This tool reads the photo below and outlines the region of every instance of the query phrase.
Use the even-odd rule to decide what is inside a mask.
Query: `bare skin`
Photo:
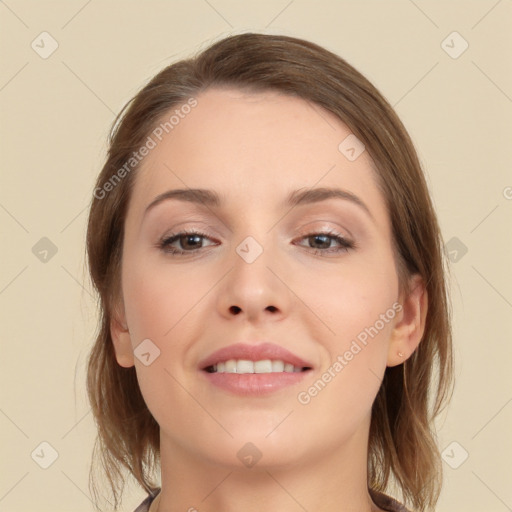
[[[418,276],[411,277],[410,294],[401,297],[392,249],[390,220],[367,151],[351,162],[337,148],[351,131],[331,114],[300,99],[269,93],[246,93],[232,89],[210,89],[197,97],[198,105],[148,154],[137,176],[126,219],[122,269],[122,296],[111,329],[118,363],[126,368],[135,365],[143,398],[160,426],[162,490],[157,503],[159,512],[196,511],[204,512],[271,511],[375,512],[381,510],[371,501],[367,487],[367,453],[371,408],[387,366],[399,365],[415,351],[425,328],[426,290]],[[292,352],[313,365],[300,382],[265,396],[240,396],[212,385],[198,366],[201,360],[216,350],[237,342],[255,344],[267,340]],[[350,200],[335,198],[291,207],[282,205],[290,191],[337,187],[358,196],[370,213]],[[198,188],[215,191],[223,200],[219,206],[168,199],[145,211],[154,198],[169,190]],[[147,338],[161,353],[148,367],[134,356],[134,349]],[[187,254],[172,254],[159,247],[161,239],[188,230],[198,230],[205,237],[176,239],[170,246]],[[250,264],[235,249],[250,235],[264,251]],[[346,354],[366,327],[383,326],[352,357]],[[254,466],[246,467],[239,452],[243,448],[255,457],[262,456]],[[307,392],[330,369],[331,379],[319,392]],[[356,244],[347,250],[332,236],[332,232]],[[339,356],[346,362],[341,370],[332,369]],[[328,232],[318,239],[311,235]]]

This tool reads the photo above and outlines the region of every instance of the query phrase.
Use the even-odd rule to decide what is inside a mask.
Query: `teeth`
[[[270,373],[273,371],[272,362],[271,360],[262,360],[254,362],[254,373]]]
[[[294,366],[291,364],[288,363],[284,365],[284,372],[290,372],[290,373],[294,372]]]
[[[237,365],[235,360],[229,360],[225,362],[225,372],[228,373],[237,373]]]
[[[260,360],[256,361],[244,360],[236,360],[232,359],[227,361],[219,363],[213,366],[213,373],[236,373],[240,374],[251,373],[255,373],[259,374],[266,373],[280,373],[284,372],[289,373],[298,372],[302,372],[302,367],[296,367],[289,363],[285,363],[281,360]]]
[[[236,364],[236,373],[254,373],[254,362],[247,360],[238,360]]]
[[[284,366],[285,366],[283,361],[275,360],[276,361],[272,361],[272,371],[275,372],[283,372],[284,370]]]

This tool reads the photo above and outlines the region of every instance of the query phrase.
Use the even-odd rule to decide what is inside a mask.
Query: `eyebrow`
[[[294,207],[307,204],[312,204],[334,198],[351,202],[359,207],[375,222],[375,219],[367,205],[356,195],[349,191],[338,188],[332,188],[322,187],[305,190],[298,190],[292,191],[283,203],[283,207],[293,208]],[[222,205],[222,198],[215,192],[209,189],[189,188],[187,189],[176,189],[167,191],[159,195],[146,207],[144,215],[150,210],[159,204],[167,200],[176,200],[201,204],[207,207],[218,208]]]

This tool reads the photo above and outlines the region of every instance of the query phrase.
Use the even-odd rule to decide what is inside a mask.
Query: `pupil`
[[[312,240],[314,244],[315,243],[319,240],[320,240],[320,244],[324,247],[322,248],[328,248],[330,244],[330,242],[329,238],[325,235],[315,235],[311,237],[310,238],[310,243]],[[323,243],[322,241],[323,238]]]
[[[183,235],[181,239],[181,244],[183,248],[187,248],[188,245],[190,241],[194,239],[198,242],[200,241],[200,235]],[[193,241],[192,243],[192,247],[190,248],[195,248],[193,244],[195,243]],[[185,243],[183,243],[183,240],[185,240]]]

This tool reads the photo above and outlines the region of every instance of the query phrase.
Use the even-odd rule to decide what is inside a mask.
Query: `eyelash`
[[[309,249],[314,255],[325,256],[328,254],[344,252],[348,252],[358,247],[356,243],[345,238],[340,234],[335,231],[324,231],[320,232],[314,232],[301,237],[300,240],[306,239],[317,236],[325,236],[331,238],[341,246],[337,248],[319,249]],[[193,230],[189,231],[184,231],[169,235],[163,239],[158,244],[158,248],[167,254],[178,256],[194,254],[202,248],[186,251],[170,247],[170,244],[180,239],[180,237],[194,235],[204,238],[209,238],[208,235],[198,231]]]

